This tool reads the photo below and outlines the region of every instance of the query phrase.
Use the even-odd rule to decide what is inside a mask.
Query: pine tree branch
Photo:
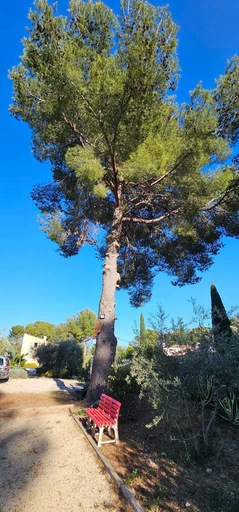
[[[174,215],[180,212],[180,208],[178,208],[164,215],[151,219],[145,219],[137,217],[123,217],[122,222],[132,222],[142,224],[156,224],[161,222],[172,215]]]
[[[37,96],[29,90],[28,89],[28,93],[27,93],[30,98],[32,98],[38,102],[38,104],[41,103],[45,103],[46,101],[46,100],[42,98]]]
[[[90,103],[88,99],[84,96],[80,90],[76,87],[76,88],[78,91],[79,96],[80,96],[85,104],[86,104],[89,111],[99,124],[102,130],[102,133],[104,137],[110,153],[112,154],[113,152],[110,142],[104,128],[103,122],[101,116],[101,112],[95,112]],[[71,83],[75,88],[75,85],[73,81],[71,81]]]
[[[212,198],[209,203],[205,207],[200,210],[201,212],[205,211],[209,211],[214,209],[220,205],[230,193],[234,191],[234,190],[239,184],[239,178],[238,178],[233,181],[233,182],[226,190],[224,194],[217,199],[215,198],[217,197]],[[236,186],[235,184],[236,181]]]
[[[183,156],[173,167],[162,176],[152,183],[150,183],[150,186],[154,186],[161,182],[170,175],[174,173],[182,163],[192,152],[191,150]]]
[[[192,150],[191,150],[185,154],[173,167],[162,176],[153,182],[150,182],[150,180],[144,180],[146,181],[140,183],[141,189],[145,190],[150,187],[157,185],[167,178],[169,176],[174,173],[183,162],[186,158],[192,154]],[[141,200],[137,203],[134,202],[137,201],[139,197],[139,195],[138,195],[128,202],[135,205],[133,206],[137,207],[146,202]],[[132,184],[134,186],[138,185],[135,183],[128,182],[128,185]],[[148,204],[149,202],[149,198],[148,196],[147,201]]]
[[[63,113],[63,118],[66,124],[73,130],[74,134],[75,134],[78,136],[82,146],[83,147],[87,146],[85,145],[87,144],[93,148],[95,149],[97,147],[87,139],[85,137],[81,131],[77,128],[75,123],[73,123],[69,120],[64,112]]]

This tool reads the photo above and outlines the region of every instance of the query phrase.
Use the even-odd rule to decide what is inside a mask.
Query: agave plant
[[[222,417],[234,425],[239,425],[239,399],[238,395],[230,391],[229,395],[224,397],[223,399],[219,400],[220,409],[219,412],[220,416]]]

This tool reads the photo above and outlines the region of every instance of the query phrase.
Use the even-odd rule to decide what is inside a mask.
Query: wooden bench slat
[[[102,412],[102,411],[91,409],[86,409],[87,414],[95,421],[98,426],[101,426],[97,424],[99,424],[107,426],[110,425],[114,425],[116,421],[116,420],[111,418],[107,415]]]
[[[118,442],[119,438],[118,433],[118,420],[121,404],[120,402],[113,398],[105,394],[102,394],[99,402],[99,406],[95,408],[91,407],[86,408],[86,412],[93,423],[93,434],[96,426],[99,428],[99,435],[98,446],[106,442]],[[115,434],[115,438],[110,441],[102,441],[103,430],[106,428],[113,429]]]
[[[86,410],[89,415],[101,418],[106,421],[110,421],[112,423],[113,421],[113,423],[117,420],[117,416],[113,416],[104,411],[99,408],[95,409],[91,408],[87,408]]]
[[[111,408],[107,405],[106,407],[106,405],[103,407],[101,406],[98,408],[102,410],[111,417],[114,418],[118,418],[119,409],[115,409]]]

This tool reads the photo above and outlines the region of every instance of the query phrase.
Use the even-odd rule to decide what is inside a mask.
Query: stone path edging
[[[101,460],[114,483],[121,492],[129,504],[135,512],[146,512],[137,501],[134,496],[121,479],[109,463],[105,456],[101,452],[92,438],[87,432],[79,418],[74,411],[71,406],[69,409],[71,414],[78,425],[88,440],[98,456]]]

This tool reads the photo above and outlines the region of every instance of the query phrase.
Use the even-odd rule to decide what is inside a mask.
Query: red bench
[[[89,417],[87,422],[89,427],[91,428],[92,436],[99,435],[98,442],[98,448],[103,444],[112,442],[119,443],[118,420],[121,403],[113,398],[103,393],[100,398],[99,405],[96,407],[89,407],[85,409]],[[112,429],[114,433],[114,438],[106,441],[102,441],[103,433],[105,429],[107,429],[109,436]],[[98,426],[98,432],[95,431]]]

